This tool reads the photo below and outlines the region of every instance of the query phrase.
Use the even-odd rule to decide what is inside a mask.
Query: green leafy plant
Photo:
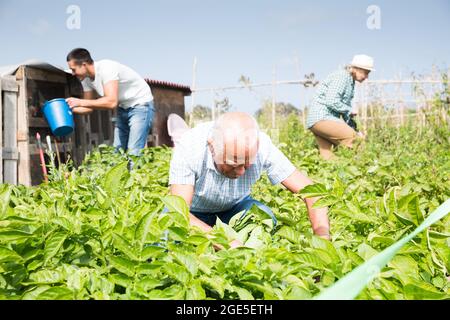
[[[272,208],[278,220],[276,227],[264,212],[254,207],[242,218],[238,215],[227,225],[219,221],[209,235],[189,225],[187,204],[180,198],[168,195],[168,175],[171,149],[161,147],[145,149],[143,156],[135,159],[135,169],[128,171],[128,157],[104,145],[94,150],[77,170],[68,165],[51,172],[49,183],[34,187],[0,185],[0,299],[311,299],[365,261],[409,233],[450,196],[450,158],[448,141],[441,136],[449,130],[425,130],[419,140],[413,127],[398,129],[386,127],[383,131],[369,133],[369,141],[353,150],[337,149],[338,160],[326,163],[320,159],[312,136],[305,132],[296,117],[291,117],[280,133],[280,148],[298,167],[317,182],[295,196],[280,186],[271,186],[266,175],[253,187],[252,196]],[[362,299],[450,299],[450,220],[448,216],[406,244],[357,298]],[[329,206],[332,241],[313,236],[302,197],[321,196],[315,207]],[[244,247],[229,249],[229,241],[236,238],[244,242]],[[221,245],[225,250],[215,251],[214,245]]]

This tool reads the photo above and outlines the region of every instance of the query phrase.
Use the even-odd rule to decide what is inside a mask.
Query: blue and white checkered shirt
[[[258,152],[254,163],[247,169],[243,175],[236,179],[227,178],[217,171],[210,151],[207,144],[207,140],[211,133],[214,122],[207,122],[187,131],[174,149],[170,165],[169,184],[194,185],[194,194],[190,210],[195,212],[214,213],[225,211],[231,208],[250,193],[252,185],[259,179],[262,173],[266,171],[272,184],[280,183],[290,176],[297,169],[284,154],[275,146],[267,135],[261,132]]]
[[[344,121],[340,119],[341,115],[348,115],[352,109],[351,102],[354,96],[355,81],[351,75],[347,70],[343,69],[334,72],[328,76],[325,80],[321,82],[317,90],[310,107],[308,110],[307,123],[307,128],[309,128],[319,121],[323,120]]]

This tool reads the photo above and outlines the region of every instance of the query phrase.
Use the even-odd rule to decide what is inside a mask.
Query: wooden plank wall
[[[184,95],[182,91],[173,89],[166,88],[152,87],[152,92],[154,99],[155,114],[152,126],[152,130],[149,145],[154,146],[166,145],[173,148],[173,142],[168,134],[167,125],[168,116],[172,113],[177,114],[184,119],[185,108],[184,103]]]
[[[3,136],[4,136],[2,148],[3,168],[3,183],[17,184],[18,175],[17,174],[18,151],[17,146],[17,127],[18,85],[17,85],[14,77],[9,76],[7,77],[3,77],[2,82],[2,92],[3,106],[2,111],[3,115]]]
[[[17,142],[19,155],[18,170],[18,183],[29,186],[31,184],[30,161],[29,138],[29,125],[28,114],[27,91],[27,78],[25,75],[26,70],[24,66],[21,66],[16,74],[16,81],[19,86],[18,106],[17,131]]]

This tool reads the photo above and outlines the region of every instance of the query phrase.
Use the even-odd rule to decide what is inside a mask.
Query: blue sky
[[[450,0],[420,1],[345,0],[341,1],[266,1],[262,0],[194,1],[94,1],[74,0],[50,1],[0,0],[0,38],[2,42],[0,53],[0,66],[35,58],[65,67],[65,56],[73,47],[87,47],[95,59],[114,59],[133,68],[144,77],[191,85],[193,59],[197,56],[197,87],[207,87],[238,84],[239,77],[244,74],[253,82],[271,82],[274,66],[278,80],[296,79],[313,71],[320,80],[339,65],[349,62],[354,54],[365,53],[374,57],[377,71],[371,74],[371,79],[392,78],[400,73],[406,77],[410,73],[428,73],[433,63],[441,67],[448,67],[450,55]],[[247,92],[229,93],[232,104],[236,109],[251,112],[255,111],[260,101]],[[290,102],[297,106],[301,105],[298,86],[277,87],[277,100]],[[81,11],[81,29],[71,31],[65,26],[69,15],[65,11],[69,5],[78,5]],[[377,5],[381,11],[381,29],[368,30],[366,22],[370,15],[366,12],[368,5]],[[207,104],[211,102],[211,94],[198,94],[196,102]],[[261,95],[271,96],[271,88],[264,88]],[[296,56],[299,62],[299,69],[294,61]],[[190,97],[185,104],[190,108]]]

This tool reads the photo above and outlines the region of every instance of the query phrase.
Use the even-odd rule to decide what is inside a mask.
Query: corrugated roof
[[[24,61],[24,62],[13,65],[5,66],[0,66],[0,76],[13,75],[16,73],[17,69],[21,66],[28,66],[51,71],[65,72],[71,74],[72,74],[70,70],[65,70],[62,68],[58,66],[52,65],[48,63],[35,59],[29,59],[31,60]]]
[[[7,66],[0,66],[0,76],[13,75],[21,65],[36,67],[40,69],[43,69],[51,71],[59,71],[68,73],[72,74],[70,70],[65,70],[59,66],[55,66],[39,60],[35,59],[31,59],[21,63],[13,65]],[[164,88],[179,90],[189,95],[191,94],[191,90],[189,86],[163,81],[145,78],[145,80],[149,85],[157,87]]]
[[[145,78],[145,81],[151,86],[159,87],[164,88],[179,90],[184,92],[188,94],[186,95],[190,95],[191,94],[191,90],[189,86],[168,82]]]

